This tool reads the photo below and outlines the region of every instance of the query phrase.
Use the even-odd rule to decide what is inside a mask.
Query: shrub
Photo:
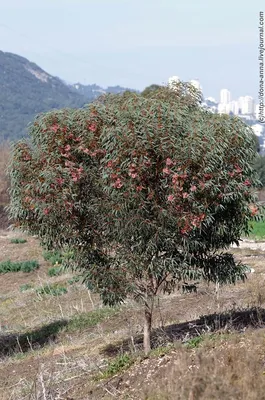
[[[67,288],[63,285],[59,284],[53,284],[51,285],[47,284],[35,290],[36,294],[40,295],[40,296],[44,295],[59,296],[67,293],[68,292]]]
[[[14,238],[9,241],[13,244],[22,244],[27,242],[27,240],[23,238]]]
[[[31,284],[24,284],[20,286],[20,291],[23,292],[29,290],[33,288],[33,285]]]
[[[108,365],[101,375],[98,375],[95,379],[95,380],[106,379],[111,377],[117,374],[122,372],[127,369],[135,362],[135,358],[131,357],[133,356],[129,354],[123,354],[118,356],[113,360],[109,361]]]
[[[48,261],[53,265],[61,264],[63,259],[61,252],[57,251],[45,251],[43,254],[43,259],[44,257],[45,261]]]
[[[17,272],[21,271],[27,273],[31,272],[39,268],[39,264],[38,261],[33,260],[33,261],[13,262],[9,260],[1,262],[0,263],[0,273]]]
[[[62,268],[60,267],[53,267],[48,270],[48,275],[51,277],[53,277],[61,275],[63,272]]]
[[[74,277],[70,279],[67,281],[69,285],[74,285],[72,284],[76,283],[80,282],[80,276],[74,276]]]

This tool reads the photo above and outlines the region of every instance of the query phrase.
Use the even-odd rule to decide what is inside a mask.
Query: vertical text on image
[[[259,99],[259,122],[264,123],[265,123],[264,108],[264,12],[260,11],[259,16],[259,59],[258,57],[259,63],[259,91],[258,95]]]

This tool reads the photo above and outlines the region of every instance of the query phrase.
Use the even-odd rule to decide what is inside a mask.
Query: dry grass
[[[122,398],[126,398],[123,394],[127,394],[131,399],[166,400],[211,400],[215,399],[234,400],[259,400],[265,398],[264,353],[265,348],[264,335],[265,329],[258,332],[248,332],[244,334],[232,334],[224,336],[220,335],[205,337],[204,341],[196,349],[178,348],[161,357],[147,360],[136,366],[123,378],[129,388],[125,391],[125,384],[120,384],[118,388]],[[129,385],[131,380],[134,380],[133,386]],[[116,382],[111,382],[114,387]]]
[[[215,297],[215,287],[201,284],[197,293],[188,294],[174,293],[169,297],[162,297],[155,311],[152,342],[155,349],[148,359],[142,356],[142,309],[130,300],[120,309],[112,311],[102,307],[98,296],[91,294],[80,282],[69,286],[70,272],[50,278],[48,271],[51,266],[43,257],[37,239],[24,236],[17,232],[1,231],[0,236],[0,260],[20,261],[34,259],[39,261],[40,269],[27,274],[19,272],[0,276],[0,400],[38,400],[135,399],[139,400],[172,399],[190,400],[205,399],[265,399],[264,353],[265,283],[264,252],[259,249],[233,249],[236,257],[255,269],[246,282],[220,289],[219,298]],[[60,296],[38,295],[35,288],[55,283],[66,285],[67,293]],[[11,238],[27,238],[25,243],[11,243]],[[22,285],[30,286],[28,290],[21,292]],[[94,377],[106,377],[96,382]],[[261,307],[257,313],[252,307]]]

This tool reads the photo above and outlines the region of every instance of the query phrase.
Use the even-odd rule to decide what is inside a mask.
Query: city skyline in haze
[[[200,3],[194,0],[188,0],[180,4],[173,0],[145,0],[45,0],[11,0],[7,2],[0,0],[0,50],[15,53],[27,58],[49,73],[59,77],[69,83],[96,84],[104,87],[117,85],[142,90],[152,83],[165,84],[170,76],[177,75],[182,80],[200,79],[205,97],[212,96],[218,100],[221,88],[228,88],[234,98],[244,95],[252,96],[257,100],[258,96],[259,74],[258,54],[259,40],[259,12],[264,10],[264,2],[257,0],[243,4],[237,0],[233,2],[225,0],[221,4],[205,0]]]

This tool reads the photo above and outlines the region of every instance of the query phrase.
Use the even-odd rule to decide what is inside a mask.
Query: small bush
[[[31,284],[24,284],[20,286],[20,291],[23,292],[33,288],[33,285]]]
[[[62,264],[63,258],[62,254],[58,251],[47,251],[43,253],[43,259],[44,257],[45,261],[49,261],[52,265],[61,264]]]
[[[187,347],[187,348],[191,349],[199,347],[199,346],[203,341],[206,338],[203,336],[197,336],[187,341],[185,344]]]
[[[68,284],[71,285],[75,284],[73,283],[78,283],[80,280],[80,276],[74,276],[74,277],[68,280]]]
[[[48,275],[51,277],[53,277],[61,275],[63,272],[62,268],[60,267],[53,267],[48,270]]]
[[[64,285],[58,284],[48,285],[48,284],[36,289],[35,292],[39,295],[44,295],[59,296],[67,293],[68,292],[66,287]]]
[[[13,244],[22,244],[27,242],[27,240],[23,238],[14,238],[9,241]]]
[[[101,375],[99,375],[94,379],[97,380],[109,378],[127,369],[135,362],[135,358],[134,358],[129,354],[123,354],[118,356],[113,360],[108,363],[108,365]]]
[[[172,344],[168,344],[170,345],[158,347],[150,351],[149,357],[162,357],[166,354],[167,354],[174,349],[174,345]]]
[[[0,263],[0,273],[18,272],[21,271],[27,273],[34,271],[34,270],[39,268],[39,264],[38,261],[32,260],[33,261],[13,262],[9,260],[8,260]]]

